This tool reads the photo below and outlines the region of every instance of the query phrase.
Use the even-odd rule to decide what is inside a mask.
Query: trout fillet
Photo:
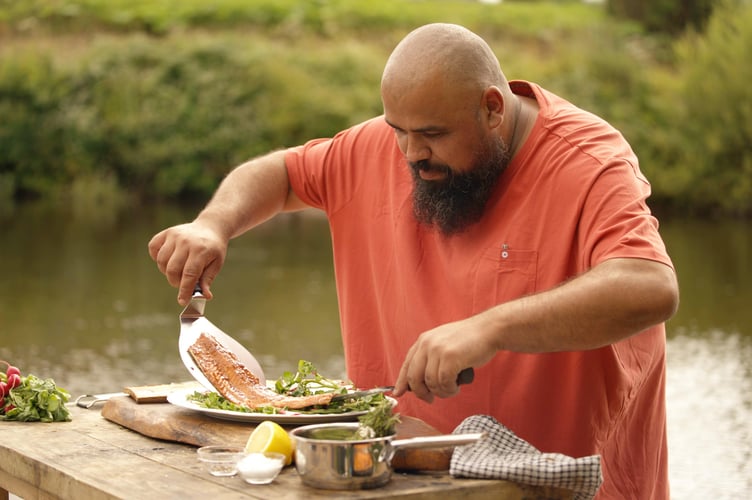
[[[197,339],[188,349],[195,363],[204,375],[223,397],[234,404],[253,409],[264,406],[272,406],[277,408],[300,409],[316,405],[328,405],[335,394],[329,393],[298,397],[281,395],[260,382],[258,378],[244,365],[237,358],[235,354],[226,349],[209,334],[201,333]]]

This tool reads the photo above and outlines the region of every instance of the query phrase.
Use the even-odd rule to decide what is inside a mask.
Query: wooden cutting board
[[[102,416],[110,421],[149,437],[199,446],[222,444],[244,447],[255,425],[251,423],[222,420],[170,404],[161,403],[151,404],[140,404],[130,397],[115,397],[107,400],[102,409]],[[448,471],[452,448],[416,449],[399,448],[392,460],[392,467],[396,470],[419,471]],[[400,416],[401,421],[397,427],[397,439],[425,436],[441,435],[438,430],[419,419],[407,416]],[[294,426],[283,426],[290,430]]]

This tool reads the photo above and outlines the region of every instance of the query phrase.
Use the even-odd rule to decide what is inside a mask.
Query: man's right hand
[[[223,265],[227,253],[228,241],[211,228],[198,222],[194,222],[170,227],[156,234],[150,241],[148,245],[148,250],[151,257],[172,286],[178,288],[178,303],[185,306],[192,297],[197,281],[200,285],[203,293],[208,299],[212,299],[211,284]]]

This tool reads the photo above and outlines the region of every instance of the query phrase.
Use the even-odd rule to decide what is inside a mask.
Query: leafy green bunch
[[[5,399],[4,408],[4,414],[0,414],[0,420],[8,420],[30,422],[37,421],[48,422],[71,421],[70,412],[65,405],[70,396],[65,390],[57,387],[52,379],[42,379],[30,374],[21,379],[22,383],[10,390]]]

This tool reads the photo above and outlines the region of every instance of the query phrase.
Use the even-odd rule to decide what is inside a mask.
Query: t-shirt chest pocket
[[[478,313],[491,307],[536,292],[537,264],[538,252],[534,250],[526,250],[516,249],[506,244],[501,244],[487,249],[482,256],[478,265],[474,282],[473,299],[473,312]]]

